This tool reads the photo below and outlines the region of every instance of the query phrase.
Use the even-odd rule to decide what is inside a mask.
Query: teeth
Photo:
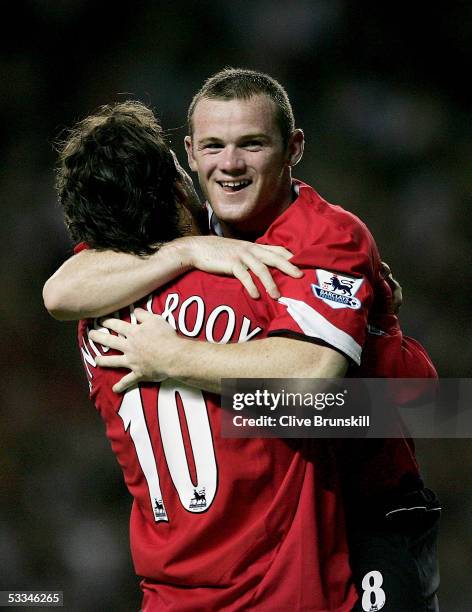
[[[247,186],[250,182],[249,180],[245,180],[241,181],[221,181],[220,184],[224,187],[231,187],[231,188],[243,186]]]

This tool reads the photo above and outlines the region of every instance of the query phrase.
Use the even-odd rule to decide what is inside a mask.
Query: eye
[[[243,148],[251,150],[259,150],[263,147],[263,142],[261,140],[253,139],[251,140],[245,141],[242,145]]]
[[[219,143],[211,142],[213,143],[208,143],[204,144],[202,148],[205,150],[219,150],[223,148],[223,145]]]

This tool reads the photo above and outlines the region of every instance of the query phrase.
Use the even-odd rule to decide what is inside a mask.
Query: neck
[[[256,241],[265,231],[265,229],[257,231],[252,231],[244,227],[242,223],[240,228],[233,225],[229,225],[223,222],[220,222],[221,229],[224,237],[244,240],[252,242]]]

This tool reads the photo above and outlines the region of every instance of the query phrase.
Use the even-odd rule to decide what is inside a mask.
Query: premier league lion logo
[[[351,291],[355,280],[350,280],[346,279],[342,281],[338,279],[340,278],[336,274],[332,274],[334,275],[330,278],[330,281],[333,291],[342,291],[343,294],[351,296],[352,295]]]
[[[198,491],[194,487],[194,496],[191,500],[190,504],[190,508],[205,508],[207,504],[206,498],[205,487],[204,487]]]
[[[351,277],[327,270],[317,269],[316,274],[318,282],[311,285],[314,295],[328,305],[333,309],[348,308],[358,310],[361,306],[361,302],[355,295],[363,283],[363,278],[357,278]]]

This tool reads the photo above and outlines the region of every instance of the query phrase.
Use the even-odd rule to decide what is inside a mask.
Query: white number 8
[[[362,598],[362,609],[366,612],[376,612],[380,610],[384,607],[386,600],[385,593],[381,587],[383,583],[383,578],[381,572],[374,570],[367,573],[362,580],[362,587],[364,591]],[[374,596],[374,601],[372,601],[372,593]]]

